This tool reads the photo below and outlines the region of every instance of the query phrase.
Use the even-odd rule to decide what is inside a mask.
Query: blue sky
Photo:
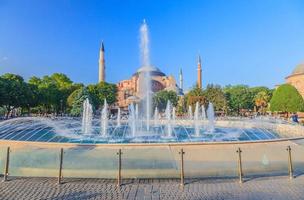
[[[129,78],[140,65],[139,46],[139,27],[143,19],[147,21],[150,31],[151,63],[167,74],[173,74],[177,79],[179,69],[183,68],[185,87],[190,87],[195,83],[197,56],[200,52],[203,62],[203,85],[214,83],[222,85],[233,84],[246,84],[252,86],[264,85],[270,87],[283,82],[297,64],[304,61],[304,1],[298,0],[241,0],[237,1],[215,0],[210,1],[198,0],[161,0],[142,1],[131,0],[91,1],[70,0],[30,0],[26,1],[6,0],[0,0],[0,75],[7,72],[19,74],[27,78],[34,75],[41,76],[57,72],[65,73],[75,82],[96,83],[98,78],[98,57],[100,42],[104,40],[106,51],[107,81],[114,83],[120,80]]]

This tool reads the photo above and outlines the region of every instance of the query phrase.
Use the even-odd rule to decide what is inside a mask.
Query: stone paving
[[[175,179],[149,179],[123,180],[123,185],[118,189],[114,180],[100,179],[64,179],[64,183],[60,185],[56,184],[56,178],[34,178],[10,177],[9,181],[0,183],[0,200],[27,200],[34,200],[38,199],[47,200],[67,200],[82,199],[86,200],[101,199],[155,200],[160,199],[170,200],[171,199],[177,200],[194,199],[192,200],[205,199],[254,199],[258,200],[265,199],[283,200],[292,199],[304,199],[304,174],[292,180],[286,176],[266,177],[258,177],[245,180],[244,184],[239,184],[236,178],[217,179],[213,178],[207,179],[187,179],[186,184],[182,190],[179,186],[179,180]]]

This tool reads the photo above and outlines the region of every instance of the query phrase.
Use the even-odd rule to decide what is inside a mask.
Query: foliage
[[[296,88],[289,84],[284,84],[280,86],[275,90],[270,102],[270,110],[273,111],[278,111],[287,113],[289,112],[293,112],[304,111],[304,101],[302,97],[299,93]]]
[[[104,82],[95,85],[89,85],[86,87],[82,87],[78,89],[77,89],[72,93],[70,95],[67,99],[67,103],[71,108],[70,114],[74,116],[78,116],[81,114],[83,101],[87,98],[88,98],[94,110],[100,109],[101,104],[102,106],[105,98],[110,105],[116,101],[117,89],[116,85]]]
[[[7,73],[1,76],[0,85],[1,90],[0,91],[1,95],[0,106],[4,106],[7,112],[6,116],[7,118],[12,109],[20,107],[28,107],[31,102],[33,94],[28,85],[21,76]]]
[[[215,110],[220,111],[226,111],[227,109],[227,103],[226,98],[224,92],[223,92],[221,87],[218,85],[209,84],[203,92],[206,99],[208,103],[211,102],[213,103]]]
[[[252,110],[254,106],[253,99],[253,94],[249,87],[245,85],[238,85],[232,86],[228,85],[230,86],[226,86],[223,90],[225,94],[230,113],[235,113],[240,114],[241,109],[243,109]]]
[[[202,105],[206,105],[207,104],[207,100],[202,89],[197,87],[197,86],[195,87],[186,94],[186,101],[187,107],[190,106],[194,107],[196,103],[197,102],[198,102]]]
[[[72,108],[70,112],[71,115],[74,116],[80,116],[82,111],[83,105],[84,100],[88,98],[90,102],[92,102],[91,98],[87,89],[88,88],[81,88],[77,90],[76,90],[71,94],[69,98],[71,99],[73,98],[70,103]],[[75,97],[70,97],[73,95]]]
[[[175,106],[176,108],[178,101],[178,97],[175,91],[171,91],[163,90],[156,93],[153,98],[153,107],[157,107],[159,111],[163,112],[166,108],[167,102],[170,101],[174,108]]]

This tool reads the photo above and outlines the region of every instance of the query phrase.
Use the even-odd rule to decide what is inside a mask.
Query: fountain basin
[[[304,136],[304,127],[290,124],[277,123],[269,120],[237,120],[233,121],[225,120],[219,120],[215,122],[215,129],[211,133],[206,127],[207,122],[203,120],[198,121],[201,125],[199,131],[199,135],[197,135],[193,120],[175,120],[172,124],[172,135],[168,138],[166,124],[167,120],[160,120],[157,125],[151,125],[149,132],[143,127],[136,127],[136,134],[134,137],[127,121],[121,121],[121,125],[117,126],[115,121],[109,121],[109,125],[107,129],[108,134],[105,138],[100,132],[100,123],[98,119],[92,120],[92,131],[86,134],[82,134],[80,118],[47,118],[23,117],[0,122],[0,140],[24,141],[41,142],[69,143],[86,144],[97,144],[116,143],[120,144],[125,143],[171,143],[214,142],[237,141],[248,141],[271,140],[283,138],[299,137]]]

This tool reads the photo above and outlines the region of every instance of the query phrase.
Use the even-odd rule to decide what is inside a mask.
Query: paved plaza
[[[183,189],[179,188],[179,179],[160,179],[124,180],[121,187],[117,188],[114,180],[98,179],[65,179],[63,184],[57,186],[55,178],[34,178],[10,177],[9,181],[0,183],[1,190],[0,195],[0,200],[9,200],[14,199],[19,200],[23,199],[34,200],[38,199],[51,200],[67,200],[82,199],[86,200],[101,199],[134,199],[143,200],[147,199],[151,200],[162,199],[196,199],[254,199],[258,200],[265,199],[285,200],[290,199],[304,199],[304,174],[290,181],[287,176],[265,177],[259,177],[248,179],[240,185],[235,178],[223,179],[190,179],[186,180],[186,184]]]

